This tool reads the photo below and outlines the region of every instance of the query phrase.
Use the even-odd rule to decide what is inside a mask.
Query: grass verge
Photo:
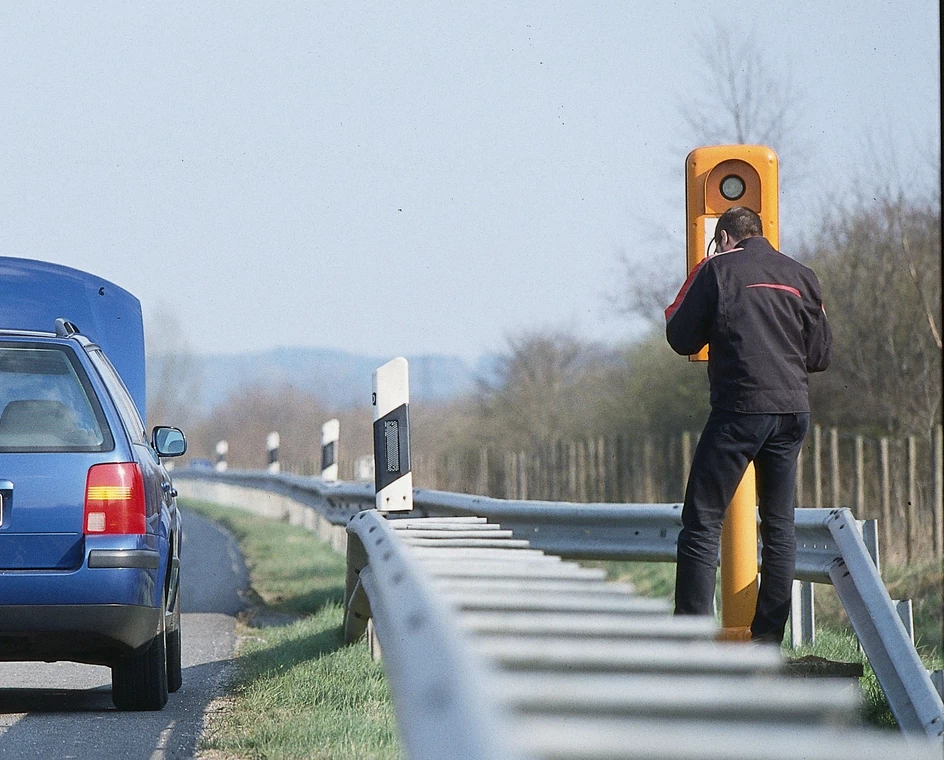
[[[839,662],[854,662],[863,664],[863,676],[859,680],[863,698],[863,716],[866,721],[877,726],[893,728],[897,727],[884,694],[864,653],[860,649],[834,587],[818,583],[815,587],[816,601],[816,639],[814,645],[795,649],[785,644],[783,648],[786,657],[796,658],[812,655]],[[927,669],[944,669],[944,659],[941,641],[942,633],[942,571],[939,563],[930,562],[901,568],[889,567],[883,572],[891,597],[896,598],[911,598],[913,602],[917,650]],[[640,595],[672,599],[674,595],[675,563],[598,561],[582,563],[604,568],[610,579],[631,583]]]
[[[206,502],[187,501],[183,506],[216,521],[233,534],[243,553],[251,579],[253,607],[239,624],[240,642],[235,675],[223,708],[215,712],[200,743],[201,753],[214,758],[362,758],[366,760],[392,760],[401,756],[390,698],[381,664],[372,662],[365,646],[343,646],[343,604],[345,560],[306,530]]]

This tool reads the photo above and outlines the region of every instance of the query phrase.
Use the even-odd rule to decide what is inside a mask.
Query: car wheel
[[[124,711],[152,711],[162,709],[168,700],[168,684],[165,639],[165,634],[163,629],[140,655],[119,659],[112,667],[112,699],[116,709]]]
[[[175,610],[173,614],[173,622],[166,634],[166,652],[167,686],[168,692],[173,693],[179,690],[182,684],[182,659],[181,648],[180,607],[179,590],[178,597],[175,603]]]

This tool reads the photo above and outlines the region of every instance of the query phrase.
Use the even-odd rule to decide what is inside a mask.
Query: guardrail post
[[[332,419],[322,424],[321,459],[321,479],[327,481],[338,481],[339,436],[340,424],[338,419]]]
[[[344,639],[346,645],[356,641],[365,633],[370,616],[369,601],[360,584],[360,572],[368,565],[368,556],[360,538],[357,534],[349,531],[347,536],[345,600]]]
[[[794,580],[793,585],[793,592],[791,600],[790,626],[791,636],[791,643],[794,648],[815,644],[815,618],[814,587],[811,582],[800,581]]]
[[[372,400],[374,421],[373,426],[375,473],[376,506],[379,511],[410,511],[413,507],[413,482],[410,457],[408,364],[405,358],[397,357],[376,370],[373,376],[373,389]]]
[[[879,546],[878,525],[875,519],[863,521],[860,526],[864,543],[880,577],[881,575],[881,568]]]
[[[914,646],[914,625],[913,606],[911,598],[902,600],[892,600],[898,615],[901,620],[912,646]]]

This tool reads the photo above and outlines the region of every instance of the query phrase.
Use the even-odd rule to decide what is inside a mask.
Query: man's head
[[[746,238],[763,235],[763,226],[759,215],[753,211],[744,207],[732,207],[723,213],[718,220],[715,230],[715,240],[718,252],[730,251]]]

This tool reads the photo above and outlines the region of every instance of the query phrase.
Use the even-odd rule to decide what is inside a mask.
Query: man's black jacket
[[[763,236],[744,239],[736,249],[705,259],[689,276],[673,304],[666,309],[666,333],[669,344],[679,355],[695,354],[707,344],[709,348],[708,368],[712,407],[744,413],[779,413],[808,412],[808,372],[824,371],[831,361],[831,333],[824,309],[819,281],[813,271],[774,249]]]

